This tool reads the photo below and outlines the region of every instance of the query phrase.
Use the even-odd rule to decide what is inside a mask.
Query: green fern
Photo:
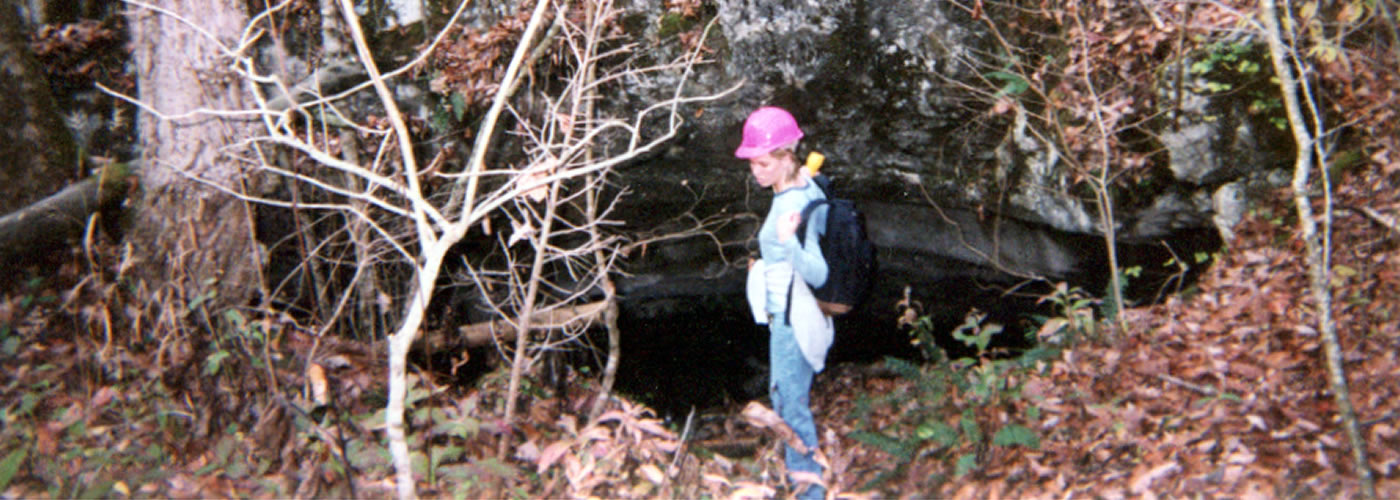
[[[979,468],[979,459],[989,446],[1039,448],[1039,437],[1034,429],[1041,416],[1033,405],[1026,405],[1019,381],[1023,372],[1043,368],[1043,364],[1058,358],[1058,349],[1051,347],[1032,349],[1025,358],[993,359],[981,356],[949,362],[942,350],[931,342],[935,333],[927,315],[912,323],[911,335],[924,355],[922,361],[886,357],[884,365],[900,379],[915,382],[885,393],[858,397],[856,407],[848,418],[859,422],[850,437],[866,446],[888,453],[893,461],[892,467],[866,485],[871,488],[904,475],[906,469],[913,470],[917,461],[932,460],[945,462],[947,469],[933,468],[940,482],[972,473]],[[951,335],[981,353],[986,352],[993,337],[1004,331],[1004,326],[986,321],[985,313],[973,311]],[[1068,319],[1056,319],[1076,331],[1092,326],[1079,323],[1092,319],[1092,313],[1081,313],[1098,302],[1083,298],[1082,292],[1062,285],[1054,295],[1044,298],[1068,313]],[[897,409],[897,421],[872,429],[872,417],[880,408]],[[986,415],[1016,415],[1012,422],[992,421]],[[1018,414],[1017,408],[1030,408]],[[1043,323],[1053,318],[1040,318]]]
[[[886,366],[900,376],[910,380],[918,380],[923,377],[923,373],[919,365],[903,359],[887,356],[885,359]]]
[[[857,441],[874,447],[889,454],[897,459],[901,463],[909,461],[912,457],[917,446],[907,441],[884,435],[880,433],[868,431],[857,431],[851,435],[851,438]]]
[[[951,426],[939,420],[931,420],[917,427],[916,434],[920,439],[932,441],[943,447],[950,447],[958,443],[959,436],[958,431]]]
[[[999,446],[1010,446],[1019,445],[1034,449],[1039,449],[1039,436],[1032,430],[1027,427],[1016,424],[1009,424],[1000,428],[993,437],[993,444]]]

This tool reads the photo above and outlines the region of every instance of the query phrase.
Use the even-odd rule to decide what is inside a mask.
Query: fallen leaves
[[[808,448],[788,425],[773,411],[757,401],[750,401],[742,411],[742,415],[749,424],[757,427],[767,429],[777,434],[781,441],[786,443],[799,453],[805,454],[809,452]]]
[[[816,379],[813,406],[831,468],[823,479],[838,498],[903,495],[962,498],[1163,497],[1327,497],[1356,495],[1356,481],[1323,368],[1307,282],[1284,204],[1263,203],[1235,229],[1238,238],[1190,294],[1128,311],[1130,329],[1103,343],[1082,343],[1018,378],[1021,403],[977,416],[999,424],[1035,411],[1039,445],[949,449],[930,446],[909,450],[910,461],[897,467],[888,452],[850,438],[860,418],[879,430],[917,403],[871,408],[855,419],[863,394],[908,394],[918,381],[866,374],[836,366]],[[335,460],[325,444],[334,434],[279,410],[262,413],[266,425],[240,427],[236,412],[249,406],[225,405],[242,387],[210,382],[179,370],[199,353],[175,350],[161,363],[149,353],[105,350],[82,332],[62,329],[89,319],[22,303],[19,294],[0,298],[0,323],[14,324],[14,351],[4,359],[6,429],[26,428],[27,456],[8,449],[4,457],[72,456],[43,467],[19,467],[5,496],[43,496],[52,481],[122,478],[113,492],[143,496],[289,496],[298,489],[267,486],[294,477],[327,482],[322,464]],[[640,404],[617,398],[591,426],[564,412],[586,407],[578,393],[536,399],[519,423],[494,420],[489,402],[502,397],[485,383],[430,393],[414,415],[418,455],[440,461],[424,490],[446,495],[462,484],[485,484],[468,493],[540,496],[771,498],[791,490],[782,471],[781,441],[748,426],[781,431],[786,426],[762,404],[727,412],[710,441],[683,443],[676,430]],[[1333,230],[1338,279],[1332,283],[1353,396],[1383,497],[1400,497],[1400,328],[1400,246],[1386,228],[1342,212]],[[315,363],[280,366],[276,375],[291,387],[310,386],[310,402],[358,404],[344,434],[361,493],[388,494],[393,484],[376,458],[384,419],[364,402],[384,393],[381,355],[363,344],[327,336]],[[1393,214],[1400,203],[1395,155],[1385,148],[1369,155],[1372,165],[1347,176],[1337,188],[1339,203],[1377,206]],[[299,361],[312,349],[305,335],[287,335],[279,353]],[[956,480],[946,457],[973,456],[978,466]],[[267,459],[265,475],[231,473],[236,461]],[[1037,336],[1051,339],[1072,322],[1064,318],[1046,323]],[[507,458],[493,458],[497,439],[515,439]],[[135,472],[154,468],[164,466],[163,476],[138,481]],[[94,458],[105,452],[129,464],[107,467]],[[725,444],[735,445],[733,457],[710,453]],[[52,290],[35,289],[24,293],[57,297]],[[526,237],[530,228],[518,225],[514,238]],[[213,433],[197,434],[210,418]],[[74,308],[90,298],[74,296]]]
[[[1158,465],[1147,470],[1143,470],[1146,466],[1140,466],[1139,471],[1130,482],[1130,491],[1137,496],[1149,492],[1153,482],[1178,472],[1181,468],[1176,462],[1172,461]]]
[[[1193,296],[1129,311],[1130,329],[1107,343],[1078,345],[1022,379],[1020,412],[1039,411],[1040,450],[992,447],[982,453],[978,469],[954,482],[930,482],[927,477],[953,475],[943,460],[951,451],[920,455],[900,477],[888,479],[880,488],[887,496],[910,490],[937,497],[1165,497],[1275,498],[1282,496],[1357,496],[1359,489],[1326,377],[1299,248],[1275,243],[1290,238],[1292,229],[1273,216],[1291,209],[1281,195],[1278,204],[1262,206],[1236,228],[1239,238],[1203,278]],[[1400,496],[1400,434],[1393,420],[1400,412],[1400,334],[1394,333],[1400,292],[1395,241],[1384,239],[1387,230],[1359,218],[1336,222],[1336,263],[1355,272],[1333,284],[1353,403],[1360,417],[1382,497]],[[848,438],[851,424],[830,418],[854,411],[849,394],[816,395],[820,426],[834,426],[856,458],[838,484],[865,484],[890,470],[869,464],[890,463],[890,457]],[[1364,202],[1386,206],[1396,203],[1395,177],[1378,183],[1368,176],[1356,179],[1372,186]],[[900,408],[873,408],[864,417],[874,429],[898,420]],[[840,380],[830,385],[867,393],[891,393],[903,387],[874,389],[876,380]],[[1051,336],[1063,323],[1052,323],[1040,335]]]

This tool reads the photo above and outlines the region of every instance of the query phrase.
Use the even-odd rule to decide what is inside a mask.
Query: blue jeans
[[[777,316],[770,324],[770,395],[774,409],[809,449],[816,450],[818,443],[813,415],[810,409],[810,393],[814,372],[800,350],[791,327],[783,322],[781,316]],[[822,468],[813,458],[813,453],[800,454],[793,448],[785,445],[785,461],[789,472],[812,472],[820,477]],[[826,492],[822,487],[813,485],[799,498],[810,499],[824,498]]]

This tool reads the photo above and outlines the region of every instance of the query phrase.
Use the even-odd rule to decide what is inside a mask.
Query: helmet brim
[[[778,148],[755,146],[740,146],[735,152],[735,157],[742,159],[750,159],[762,156]]]
[[[736,158],[743,159],[750,159],[759,157],[776,150],[792,146],[798,143],[802,137],[800,133],[796,138],[782,144],[774,145],[746,145],[742,144],[736,149],[735,154]]]

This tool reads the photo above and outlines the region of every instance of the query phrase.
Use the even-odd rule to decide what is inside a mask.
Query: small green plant
[[[220,335],[216,340],[214,352],[204,359],[203,374],[207,376],[218,375],[228,357],[240,352],[245,353],[253,367],[262,369],[262,360],[257,356],[251,355],[267,341],[267,336],[260,323],[248,321],[237,309],[228,309],[223,314],[228,326],[224,335]]]
[[[912,325],[908,332],[911,338],[909,343],[918,348],[925,359],[943,361],[943,351],[937,344],[933,336],[934,329],[930,318],[926,316],[918,318]]]
[[[21,464],[23,464],[28,454],[28,448],[20,448],[10,452],[3,460],[0,460],[0,490],[7,488],[17,472]]]
[[[18,351],[21,344],[21,340],[20,336],[15,334],[11,325],[5,324],[0,326],[0,352],[7,356],[14,356]]]
[[[1189,71],[1194,76],[1207,77],[1203,83],[1204,90],[1211,93],[1218,93],[1228,91],[1234,88],[1228,77],[1238,75],[1257,75],[1263,67],[1255,60],[1254,45],[1237,42],[1230,43],[1222,42],[1211,45],[1200,59],[1191,64]]]
[[[693,16],[687,16],[681,13],[675,12],[670,12],[663,15],[658,21],[657,37],[661,39],[667,39],[694,28],[699,23],[698,19]]]
[[[1036,334],[1038,341],[1056,344],[1071,344],[1087,338],[1097,338],[1100,330],[1093,311],[1093,306],[1099,301],[1087,296],[1079,287],[1070,287],[1064,283],[1058,283],[1052,292],[1040,298],[1037,303],[1051,303],[1055,311],[1055,316],[1044,320]]]
[[[1130,280],[1139,277],[1142,271],[1142,266],[1132,266],[1116,270],[1118,276],[1118,280],[1109,280],[1104,293],[1104,298],[1101,302],[1100,307],[1100,311],[1103,318],[1117,318],[1119,313],[1126,307],[1116,302],[1115,297],[1123,297],[1123,294],[1127,288]],[[1116,282],[1118,290],[1113,290]]]
[[[1009,95],[1020,95],[1029,89],[1030,85],[1028,81],[1020,75],[1013,72],[1003,71],[993,71],[984,76],[990,80],[996,80],[1002,84],[994,96],[998,98]]]
[[[970,347],[975,347],[979,356],[987,351],[991,338],[1003,330],[1001,325],[993,323],[986,323],[986,314],[974,309],[965,316],[964,323],[953,330],[952,336]]]
[[[888,394],[863,409],[858,428],[865,427],[865,414],[874,406],[890,406],[904,409],[897,424],[881,430],[859,430],[851,435],[852,439],[886,452],[894,459],[896,467],[866,486],[873,487],[902,473],[907,465],[916,461],[929,459],[943,461],[952,469],[954,477],[960,477],[977,470],[980,455],[990,446],[1008,447],[1019,446],[1038,449],[1040,439],[1030,424],[1039,419],[1039,411],[1016,412],[1023,402],[1015,374],[1026,369],[1014,359],[984,360],[968,370],[955,371],[956,364],[920,365],[890,357],[886,362],[888,367],[905,378],[916,382],[911,391]],[[1012,421],[1002,422],[992,415],[1015,415]]]
[[[1022,396],[1019,380],[1025,379],[1020,374],[1036,365],[1020,356],[995,359],[988,355],[992,338],[1006,330],[1004,326],[990,321],[985,313],[974,310],[949,334],[974,350],[973,355],[947,363],[947,354],[935,344],[935,322],[929,317],[910,313],[920,304],[907,299],[900,303],[906,307],[906,313],[900,323],[910,329],[911,342],[919,346],[929,363],[919,364],[896,358],[886,358],[887,367],[903,378],[915,382],[898,391],[859,401],[851,417],[858,422],[852,439],[888,453],[897,466],[865,486],[872,488],[903,473],[909,464],[923,460],[944,461],[954,477],[960,477],[978,470],[980,456],[990,447],[1022,446],[1037,449],[1040,440],[1032,424],[1039,419],[1039,411]],[[870,414],[880,408],[900,408],[897,424],[879,430],[867,429]],[[937,477],[930,480],[944,481],[948,478]]]
[[[1281,131],[1287,129],[1287,122],[1283,108],[1283,102],[1274,85],[1268,82],[1271,72],[1267,71],[1267,54],[1259,44],[1240,42],[1220,42],[1208,46],[1189,67],[1188,72],[1197,79],[1194,85],[1196,93],[1207,94],[1236,93],[1249,102],[1245,110],[1250,115],[1263,117],[1269,124]],[[1219,117],[1214,115],[1205,117],[1211,121]]]

